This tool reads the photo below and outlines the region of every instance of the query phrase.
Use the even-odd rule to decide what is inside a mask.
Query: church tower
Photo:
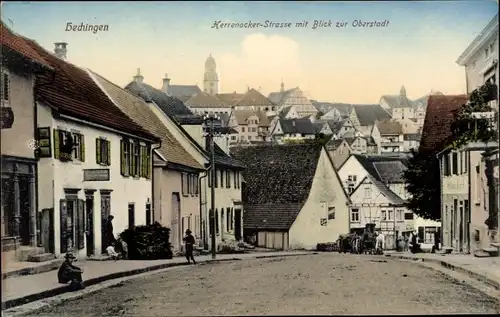
[[[404,86],[402,86],[400,90],[400,96],[402,97],[406,97],[406,90]]]
[[[219,82],[218,76],[216,70],[216,63],[214,58],[213,58],[211,54],[210,55],[205,62],[204,85],[204,92],[209,94],[212,95],[218,94]]]

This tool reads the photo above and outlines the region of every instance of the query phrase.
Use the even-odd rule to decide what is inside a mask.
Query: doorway
[[[172,235],[171,234],[172,240],[172,246],[177,249],[181,248],[180,247],[181,236],[180,221],[181,216],[180,197],[179,193],[172,193],[172,202],[171,200],[172,208],[172,212],[173,212],[171,225]]]
[[[85,202],[87,224],[86,231],[86,238],[87,256],[91,256],[94,255],[94,250],[95,246],[94,239],[94,224],[93,219],[94,205],[94,201],[93,192],[91,193],[86,193],[86,204]]]
[[[19,231],[21,240],[21,244],[26,246],[30,244],[31,240],[30,229],[30,216],[31,202],[30,204],[32,194],[30,190],[29,177],[24,175],[19,177],[19,196],[20,208]]]
[[[135,226],[135,204],[133,203],[129,203],[128,206],[128,227],[129,229],[133,229]]]
[[[242,222],[242,218],[241,209],[235,209],[235,216],[234,214],[235,221],[235,225],[234,232],[235,238],[237,241],[241,240],[242,236],[242,226],[241,228]]]
[[[105,193],[101,192],[101,252],[102,254],[106,253],[106,249],[109,244],[108,241],[106,233],[108,219],[110,215],[110,200],[111,198],[109,193]]]

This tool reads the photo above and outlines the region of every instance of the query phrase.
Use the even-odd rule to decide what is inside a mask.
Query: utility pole
[[[215,185],[217,174],[216,176],[215,163],[215,145],[214,136],[215,134],[214,121],[219,119],[218,117],[213,115],[204,115],[205,127],[209,122],[208,129],[206,136],[209,138],[210,150],[210,168],[211,190],[211,205],[209,215],[210,219],[210,226],[212,227],[211,244],[211,249],[212,259],[216,259],[216,222],[217,220],[215,216]]]

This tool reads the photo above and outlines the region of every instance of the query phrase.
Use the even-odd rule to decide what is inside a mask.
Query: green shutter
[[[126,157],[125,148],[126,144],[124,140],[121,140],[120,142],[121,150],[120,154],[121,160],[121,174],[124,176],[128,176],[127,155]]]
[[[146,147],[146,158],[145,162],[146,168],[146,178],[150,179],[151,177],[152,164],[151,155],[151,147]]]
[[[100,138],[96,138],[96,163],[99,164],[101,163],[101,144],[102,140]]]
[[[80,146],[81,162],[85,162],[85,140],[84,135],[80,135]]]
[[[54,141],[54,157],[55,159],[59,159],[60,157],[60,146],[59,131],[58,129],[54,129],[53,137]]]
[[[107,156],[105,164],[106,163],[109,167],[111,164],[111,142],[106,140],[105,143],[106,141],[107,147]]]
[[[139,177],[146,177],[147,173],[146,172],[146,163],[145,165],[146,159],[146,147],[141,145],[140,148],[140,156],[141,160],[140,173]]]

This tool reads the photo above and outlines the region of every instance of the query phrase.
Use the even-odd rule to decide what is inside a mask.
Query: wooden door
[[[235,225],[234,232],[235,238],[237,241],[241,240],[242,236],[242,214],[241,209],[235,209],[235,216],[234,214],[235,220]]]
[[[171,200],[172,208],[172,213],[171,230],[172,246],[177,249],[181,248],[180,247],[180,242],[182,238],[181,236],[182,234],[180,226],[181,211],[180,206],[180,197],[179,193],[172,193],[172,202]]]
[[[94,223],[93,219],[94,215],[94,200],[93,196],[87,196],[86,202],[85,205],[87,222],[86,231],[86,236],[87,256],[91,256],[94,255],[95,242],[94,241]]]

